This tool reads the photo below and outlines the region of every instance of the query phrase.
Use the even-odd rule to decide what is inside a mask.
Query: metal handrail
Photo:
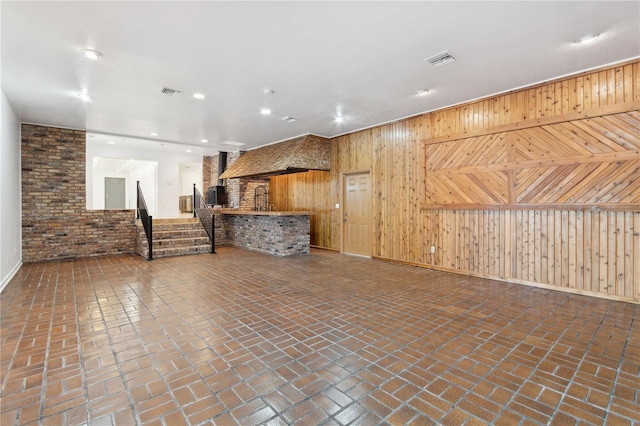
[[[137,219],[141,219],[145,233],[147,238],[148,246],[148,253],[147,260],[153,260],[153,253],[152,246],[153,248],[152,227],[152,216],[148,214],[148,210],[140,185],[140,181],[137,181]]]
[[[194,216],[199,217],[201,222],[207,233],[211,242],[211,253],[215,253],[215,236],[214,221],[215,223],[214,215],[207,205],[203,197],[196,187],[195,182],[193,185],[193,204]]]

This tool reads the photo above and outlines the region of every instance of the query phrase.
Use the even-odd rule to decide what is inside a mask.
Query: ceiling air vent
[[[284,116],[279,119],[284,122],[291,123],[297,121],[297,119],[293,117],[289,116]]]
[[[438,67],[440,67],[453,62],[456,60],[448,51],[444,51],[446,52],[443,52],[426,59],[424,60],[430,62],[433,66]]]
[[[171,97],[176,96],[182,93],[182,92],[177,90],[165,87],[160,92],[166,95]]]

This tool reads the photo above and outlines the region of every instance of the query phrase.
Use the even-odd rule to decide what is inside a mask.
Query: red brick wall
[[[135,214],[133,210],[86,210],[86,136],[85,131],[22,124],[22,254],[24,262],[135,252]]]

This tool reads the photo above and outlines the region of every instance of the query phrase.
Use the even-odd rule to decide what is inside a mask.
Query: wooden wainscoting
[[[534,285],[540,285],[567,291],[605,296],[614,299],[640,302],[640,212],[541,210],[427,210],[424,216],[424,251],[427,264],[446,270]],[[436,252],[430,253],[432,245]]]

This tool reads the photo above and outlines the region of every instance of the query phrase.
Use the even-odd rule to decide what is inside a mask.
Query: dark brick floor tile
[[[181,425],[187,426],[190,424],[189,421],[183,414],[180,410],[176,410],[162,416],[161,419],[165,425],[179,426],[183,426]]]
[[[266,406],[265,402],[260,398],[256,398],[244,404],[231,411],[231,415],[238,420],[251,414],[259,410],[260,410]]]
[[[264,423],[275,416],[276,414],[272,408],[268,406],[263,408],[242,418],[238,419],[241,424],[252,425],[256,425]]]
[[[386,417],[385,421],[386,420],[392,424],[407,424],[419,413],[415,409],[409,406],[404,405]]]
[[[119,424],[327,424],[497,424],[623,424],[640,423],[638,387],[640,332],[635,331],[639,313],[634,305],[560,293],[317,251],[308,257],[280,259],[221,246],[218,255],[160,259],[150,263],[131,255],[27,264],[0,295],[2,309],[0,357],[0,374],[3,378],[1,424],[39,423],[41,414],[45,423],[108,425]]]
[[[350,423],[368,411],[358,402],[354,402],[337,413],[332,417],[337,421],[345,425]]]
[[[297,404],[286,410],[281,414],[284,419],[289,422],[294,422],[302,418],[318,408],[311,400],[305,400]]]
[[[199,424],[207,420],[212,419],[221,414],[225,411],[224,406],[220,403],[215,403],[211,405],[208,405],[201,410],[188,415],[188,420],[190,424]]]
[[[469,414],[461,410],[457,409],[454,409],[448,413],[437,422],[445,426],[461,425],[465,424],[468,419],[470,418]]]

